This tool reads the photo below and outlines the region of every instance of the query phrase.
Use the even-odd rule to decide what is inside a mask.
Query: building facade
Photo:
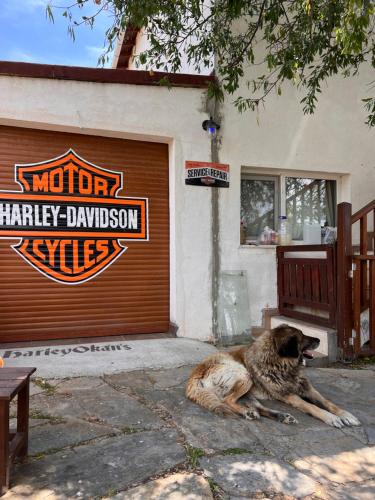
[[[240,239],[241,217],[260,218],[276,225],[278,216],[289,210],[291,214],[303,205],[308,207],[311,222],[322,222],[332,204],[349,200],[357,209],[374,198],[375,185],[374,132],[366,127],[361,103],[370,74],[354,79],[329,81],[314,116],[303,115],[296,89],[290,88],[280,97],[272,97],[258,116],[253,113],[238,114],[229,96],[215,114],[221,126],[215,145],[201,127],[210,114],[206,91],[209,76],[175,75],[170,89],[156,85],[162,75],[130,70],[89,70],[17,63],[0,63],[0,189],[3,193],[0,277],[2,283],[0,323],[2,341],[165,332],[174,324],[178,335],[208,341],[223,333],[215,323],[222,274],[244,270],[248,292],[249,327],[261,325],[263,308],[277,306],[275,246],[250,244],[258,231],[248,229],[246,243]],[[185,185],[185,161],[218,161],[230,165],[230,188]],[[147,200],[147,213],[139,209],[139,228],[144,221],[143,241],[137,241],[138,223],[130,218],[136,213],[126,205],[123,214],[126,220],[118,231],[99,233],[111,224],[100,222],[100,206],[113,210],[127,198]],[[37,239],[37,217],[29,218],[25,204],[35,207],[36,201],[48,207]],[[111,190],[102,187],[111,175],[122,179],[122,188]],[[100,264],[103,241],[110,241],[112,253],[105,264]],[[77,218],[65,229],[65,208]],[[99,217],[97,226],[88,222],[90,213]],[[63,219],[53,220],[57,202]],[[74,252],[79,256],[81,247],[84,254],[73,268]],[[309,193],[310,201],[301,201],[300,190]],[[325,205],[312,203],[316,192]],[[247,198],[247,190],[253,191],[254,201]],[[85,214],[81,222],[76,221],[79,213]],[[18,219],[18,210],[27,217]]]

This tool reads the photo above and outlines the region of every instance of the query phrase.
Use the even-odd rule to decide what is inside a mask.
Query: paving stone
[[[185,366],[181,367],[168,370],[163,370],[148,372],[148,374],[153,383],[155,389],[167,389],[180,386],[185,387],[187,381],[194,367],[192,366]]]
[[[30,419],[29,420],[29,428],[31,429],[35,427],[42,426],[48,424],[49,420],[46,419],[32,418]],[[14,419],[15,423],[15,426],[13,427],[16,427],[16,419]]]
[[[165,370],[155,370],[131,372],[109,375],[105,377],[106,381],[117,388],[125,390],[130,390],[143,395],[149,391],[152,391],[156,389],[167,389],[175,387],[184,387],[190,374],[194,367],[192,366],[184,366]]]
[[[363,426],[375,426],[375,413],[373,409],[375,406],[375,399],[367,401],[365,400],[360,402],[358,401],[350,404],[346,404],[345,408],[356,416],[360,421]],[[374,384],[375,386],[375,379]]]
[[[375,401],[375,374],[372,372],[361,370],[335,369],[307,369],[306,374],[312,383],[327,397],[331,398],[333,401],[346,407],[347,403],[359,401],[363,401],[363,395],[366,394],[367,401]]]
[[[186,473],[178,473],[152,481],[114,496],[113,500],[203,500],[212,500],[213,498],[208,482],[203,477],[196,474]]]
[[[71,451],[60,452],[53,455],[48,455],[41,459],[16,466],[12,479],[13,486],[10,498],[18,498],[28,489],[33,491],[31,498],[37,498],[38,494],[51,493],[51,498],[68,499],[75,497],[91,499],[110,494],[115,490],[125,489],[131,484],[144,481],[148,477],[165,471],[185,461],[186,455],[181,445],[177,444],[177,434],[173,431],[150,431],[141,433],[102,440],[93,444],[80,446]]]
[[[49,423],[49,420],[47,419],[30,418],[29,421],[29,427],[30,429],[34,427],[41,426],[45,425]],[[16,429],[17,425],[17,419],[15,418],[11,418],[9,424],[10,422],[10,429]]]
[[[319,487],[317,483],[310,478],[296,470],[288,464],[273,458],[267,458],[263,456],[243,455],[231,456],[204,458],[199,462],[205,474],[209,476],[225,491],[230,495],[247,496],[254,495],[261,492],[266,494],[273,493],[281,493],[299,498],[314,494]]]
[[[84,412],[77,399],[71,396],[58,394],[54,395],[39,394],[30,399],[30,413],[36,415],[40,414],[48,416],[67,418],[79,418],[84,417]]]
[[[367,439],[364,444],[356,435],[346,435],[341,429],[335,429],[325,425],[318,427],[309,429],[300,424],[293,426],[299,431],[295,434],[289,434],[281,435],[270,432],[259,430],[259,425],[253,432],[257,437],[264,448],[280,459],[288,461],[293,461],[297,459],[304,459],[304,457],[315,453],[326,455],[334,453],[340,450],[353,450],[361,447],[367,443]]]
[[[155,414],[133,398],[125,394],[120,393],[108,387],[99,397],[96,391],[87,391],[80,396],[80,404],[84,410],[86,415],[97,417],[107,424],[121,428],[124,427],[133,427],[137,429],[150,429],[161,428],[166,424]]]
[[[368,444],[371,445],[375,445],[375,426],[370,426],[365,428],[368,440]]]
[[[58,394],[69,394],[74,393],[77,391],[100,390],[107,387],[107,385],[101,378],[97,377],[78,377],[70,379],[62,380],[61,383],[56,386],[55,392]]]
[[[373,480],[371,481],[367,481],[360,484],[340,486],[333,488],[329,491],[329,495],[332,500],[336,499],[345,500],[373,500],[375,497],[375,481]]]
[[[117,388],[117,389],[126,391],[130,393],[134,391],[142,395],[147,391],[153,390],[153,384],[148,374],[148,373],[153,371],[147,372],[143,370],[136,371],[128,372],[123,372],[115,374],[109,375],[105,375],[104,380],[109,384]]]
[[[30,419],[30,449],[41,450],[71,446],[86,439],[99,438],[90,443],[61,451],[17,466],[11,482],[17,486],[2,498],[65,499],[76,497],[90,498],[124,490],[143,482],[185,460],[185,452],[178,443],[180,436],[174,431],[169,431],[164,421],[137,400],[134,393],[168,412],[175,424],[185,435],[189,444],[210,453],[237,448],[249,450],[247,454],[212,456],[209,461],[224,460],[222,468],[216,466],[222,476],[221,480],[231,482],[226,499],[254,498],[257,493],[247,487],[246,478],[255,476],[255,487],[264,487],[262,495],[279,498],[294,496],[293,477],[292,472],[298,476],[297,484],[305,489],[307,477],[323,484],[313,494],[323,497],[322,488],[330,489],[332,500],[337,498],[367,500],[374,498],[371,479],[375,477],[375,432],[375,372],[367,370],[323,369],[306,369],[307,376],[323,394],[358,417],[364,425],[339,430],[278,402],[264,401],[266,406],[292,413],[299,420],[299,424],[288,426],[263,418],[259,421],[249,422],[239,418],[221,418],[193,403],[185,398],[184,387],[192,366],[167,370],[141,370],[100,377],[81,377],[64,380],[54,380],[55,390],[53,396],[37,390],[30,401],[31,413],[35,418]],[[113,433],[125,428],[130,432],[110,438],[100,433],[105,429]],[[61,417],[65,422],[52,424],[42,416]],[[270,488],[275,481],[282,488],[285,482],[285,491]],[[232,483],[245,485],[243,490]],[[277,479],[268,481],[267,474]],[[12,404],[12,416],[16,409]],[[157,489],[157,483],[149,481]]]
[[[265,452],[264,448],[260,444],[258,439],[252,432],[253,423],[241,418],[231,417],[220,417],[192,402],[187,399],[182,388],[178,388],[165,391],[154,391],[148,396],[153,402],[166,409],[173,417],[174,421],[184,434],[189,444],[195,447],[202,448],[208,452],[233,448],[243,448],[249,450],[249,452]]]
[[[36,455],[42,453],[50,452],[53,450],[60,449],[69,446],[73,446],[86,441],[103,436],[113,435],[114,430],[110,427],[79,421],[71,420],[65,423],[53,424],[48,424],[31,428],[29,438],[29,455]]]
[[[39,394],[44,392],[44,389],[43,389],[38,385],[31,382],[30,385],[30,397],[35,396],[33,395]]]
[[[38,395],[33,398],[31,402],[31,407],[34,412],[41,411],[45,414],[64,418],[77,418],[100,422],[120,428],[150,429],[163,427],[164,423],[160,418],[136,400],[128,395],[117,391],[105,384],[103,389],[100,385],[100,389],[73,390],[69,394],[57,394],[49,396],[43,395]]]
[[[328,427],[307,433],[303,432],[297,436],[286,436],[285,440],[289,443],[289,447],[295,450],[296,453],[302,458],[315,454],[325,456],[323,457],[331,456],[344,451],[354,451],[358,449],[363,448],[363,444],[359,440],[352,436],[345,435],[340,429],[336,429],[326,426]]]
[[[335,446],[331,448],[331,452],[329,452],[329,445],[322,449],[316,454],[306,454],[303,458],[296,460],[293,464],[296,468],[302,471],[307,471],[316,479],[323,483],[332,482],[343,484],[351,482],[361,482],[375,477],[375,449],[372,447],[360,447],[351,451],[345,451],[340,449],[340,444],[334,440]]]
[[[360,441],[361,443],[366,445],[369,444],[375,444],[375,443],[370,442],[369,439],[367,430],[370,429],[369,427],[361,426],[357,427],[346,427],[341,430],[345,434],[353,437]]]
[[[18,500],[22,499],[39,500],[56,500],[65,499],[65,496],[57,496],[53,490],[53,489],[46,487],[39,491],[35,491],[34,487],[27,484],[23,484],[11,489],[0,498],[3,500]]]

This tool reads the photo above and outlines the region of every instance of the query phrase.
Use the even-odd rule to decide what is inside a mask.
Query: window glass
[[[241,219],[246,226],[246,233],[247,239],[255,240],[266,226],[275,229],[275,221],[277,206],[277,179],[270,177],[271,178],[252,176],[246,176],[241,179]]]
[[[292,230],[292,240],[303,240],[303,227],[304,223],[314,223],[323,226],[326,224],[330,226],[335,226],[336,196],[336,182],[329,180],[288,177],[285,178],[286,197],[286,214]]]

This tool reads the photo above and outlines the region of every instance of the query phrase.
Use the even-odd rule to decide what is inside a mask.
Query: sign
[[[127,351],[133,349],[128,344],[112,343],[108,345],[98,344],[93,344],[89,345],[87,344],[74,347],[56,347],[38,348],[34,348],[31,350],[5,350],[3,355],[4,359],[15,359],[25,357],[38,357],[51,356],[64,357],[73,354],[98,353],[120,351]]]
[[[77,155],[72,149],[60,157],[40,163],[15,165],[15,180],[21,187],[23,191],[0,191],[0,238],[12,238],[20,241],[11,247],[33,267],[49,278],[60,283],[73,285],[85,282],[93,278],[106,269],[127,250],[119,240],[148,241],[148,200],[144,198],[128,198],[117,196],[123,187],[122,173],[105,169],[92,164]]]
[[[229,187],[229,165],[216,163],[205,162],[185,161],[185,184],[188,185],[206,186],[215,187]]]

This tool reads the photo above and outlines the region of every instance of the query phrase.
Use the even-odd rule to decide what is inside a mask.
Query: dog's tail
[[[189,399],[207,409],[216,413],[216,414],[224,416],[229,415],[233,416],[234,414],[229,407],[222,403],[221,399],[211,390],[204,388],[202,380],[205,372],[202,373],[202,367],[198,366],[191,375],[188,381],[186,389],[186,395]]]

